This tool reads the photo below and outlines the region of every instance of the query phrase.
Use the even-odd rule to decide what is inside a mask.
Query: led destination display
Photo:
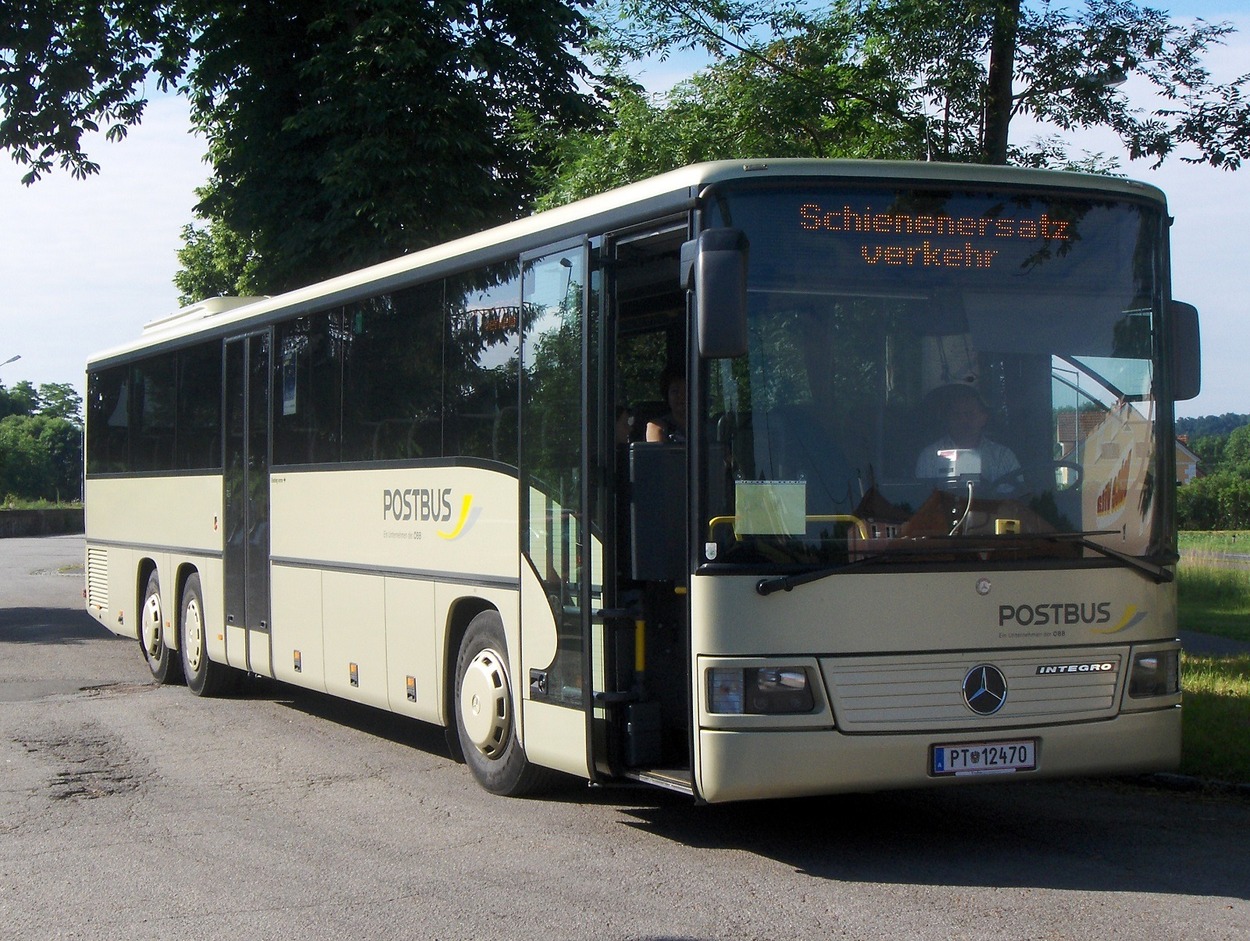
[[[857,237],[884,236],[901,237],[903,241],[863,240],[859,246],[860,257],[866,265],[903,266],[933,268],[991,268],[1010,242],[1063,244],[1076,239],[1073,224],[1068,220],[1055,218],[1046,212],[1024,217],[955,215],[927,212],[877,211],[868,206],[858,210],[847,203],[832,210],[814,201],[799,205],[799,225],[804,231],[829,233]]]

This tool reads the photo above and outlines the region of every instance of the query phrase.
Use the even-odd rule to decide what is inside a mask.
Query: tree
[[[1179,526],[1183,529],[1250,529],[1250,425],[1241,424],[1229,433],[1204,436],[1195,441],[1196,450],[1200,455],[1205,476],[1193,480],[1178,489],[1177,502]],[[1205,427],[1222,425],[1227,421],[1243,420],[1245,416],[1228,415],[1183,421]]]
[[[1117,133],[1131,159],[1151,158],[1156,165],[1182,148],[1181,159],[1235,170],[1250,152],[1250,105],[1245,98],[1250,76],[1224,84],[1213,82],[1202,56],[1234,30],[1228,23],[1177,25],[1162,11],[1141,7],[1127,0],[1087,0],[1081,8],[1007,0],[838,0],[828,10],[789,0],[619,0],[603,24],[612,31],[618,58],[699,46],[718,58],[749,56],[772,65],[776,38],[788,45],[834,25],[855,36],[849,67],[837,87],[813,79],[810,89],[831,102],[854,95],[861,75],[892,74],[903,90],[897,101],[878,102],[877,119],[886,125],[921,127],[931,159],[1036,165],[1073,165],[1105,170],[1108,161],[1097,157],[1074,160],[1061,136],[1044,137],[1023,146],[1008,143],[1012,120],[1025,115],[1064,134],[1079,128],[1106,127]],[[1123,90],[1123,79],[1135,76],[1156,95],[1155,102],[1135,105]]]
[[[199,59],[189,77],[195,123],[207,139],[214,178],[200,192],[199,214],[220,226],[207,232],[215,255],[241,249],[260,259],[248,286],[269,294],[387,258],[522,215],[535,194],[530,168],[536,154],[518,129],[539,123],[561,132],[575,129],[592,117],[592,102],[576,83],[589,74],[574,52],[588,37],[580,0],[440,0],[425,2],[317,0],[294,7],[278,3],[222,7],[195,41]]]
[[[890,74],[870,74],[853,62],[852,38],[846,31],[829,28],[792,41],[778,41],[755,55],[736,55],[716,63],[661,96],[651,97],[631,82],[617,78],[602,127],[558,138],[547,148],[556,158],[544,179],[546,193],[538,200],[538,208],[547,208],[700,160],[787,156],[901,159],[923,152],[923,127],[908,122],[895,105],[903,91]],[[893,107],[896,121],[884,125],[877,116]],[[829,95],[813,93],[818,84],[830,90]],[[853,94],[842,95],[839,90],[853,85]]]
[[[23,380],[8,391],[0,384],[0,497],[10,496],[32,500],[78,499],[81,493],[83,447],[82,442],[81,399],[70,384],[41,384],[37,392],[31,382]]]
[[[64,419],[79,426],[83,425],[82,410],[82,398],[71,384],[67,383],[40,384],[38,393],[39,413],[52,418]]]
[[[188,232],[184,294],[240,284],[255,292],[276,292],[523,215],[536,192],[531,172],[535,141],[519,132],[538,123],[561,132],[582,126],[595,112],[588,69],[577,54],[590,37],[583,0],[315,0],[295,5],[268,0],[236,5],[213,0],[175,0],[152,7],[120,0],[89,8],[78,1],[19,0],[16,15],[0,24],[0,94],[5,116],[0,144],[32,169],[28,183],[60,162],[81,176],[97,169],[82,151],[81,135],[104,122],[114,139],[142,118],[144,80],[154,76],[162,90],[176,83],[191,101],[194,124],[207,140],[214,177],[200,192],[199,212],[209,225]]]
[[[1200,466],[1207,471],[1218,466],[1223,455],[1223,451],[1227,441],[1227,436],[1215,435],[1210,435],[1190,440],[1190,448],[1198,457]]]
[[[1243,426],[1230,433],[1223,451],[1220,468],[1235,473],[1250,481],[1250,426]]]
[[[0,149],[7,149],[18,164],[29,168],[22,181],[31,184],[58,164],[79,178],[99,171],[82,148],[83,133],[103,129],[109,140],[119,140],[140,121],[146,104],[147,78],[155,76],[157,90],[169,91],[186,69],[191,25],[180,4],[119,0],[90,3],[79,0],[10,0],[0,21]]]
[[[28,416],[34,414],[38,409],[40,400],[39,395],[32,383],[27,380],[22,380],[15,384],[11,390],[7,390],[0,383],[0,418],[11,415],[22,416]]]
[[[82,428],[70,421],[45,415],[10,415],[0,420],[0,496],[12,496],[29,500],[78,500],[81,494],[82,466]]]
[[[212,219],[204,229],[188,224],[182,230],[184,245],[177,253],[181,268],[175,273],[174,282],[180,293],[179,303],[185,306],[204,298],[219,296],[247,296],[263,294],[263,266],[251,239],[234,231],[219,219]],[[206,190],[197,191],[206,194]]]
[[[1202,416],[1197,418],[1176,418],[1176,433],[1187,435],[1192,439],[1196,439],[1207,436],[1226,436],[1238,428],[1250,423],[1250,414],[1225,413],[1221,415]]]
[[[1221,472],[1214,475],[1196,479],[1177,490],[1178,525],[1181,529],[1198,530],[1250,529],[1250,479],[1228,472]]]

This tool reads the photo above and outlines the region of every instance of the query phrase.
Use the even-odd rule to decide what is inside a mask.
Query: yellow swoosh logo
[[[1121,621],[1113,627],[1107,628],[1097,628],[1093,629],[1093,633],[1108,634],[1114,634],[1136,624],[1146,616],[1144,612],[1138,615],[1136,605],[1129,605],[1126,609]]]
[[[450,532],[437,531],[437,535],[441,538],[447,540],[454,540],[461,534],[465,527],[470,515],[472,495],[467,493],[463,498],[459,517],[454,528]]]

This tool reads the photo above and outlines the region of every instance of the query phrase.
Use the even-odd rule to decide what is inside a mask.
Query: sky
[[[207,179],[203,142],[191,134],[184,100],[154,96],[140,125],[117,145],[96,140],[88,144],[88,154],[100,164],[101,173],[80,181],[59,170],[27,188],[20,183],[23,170],[0,153],[0,364],[16,355],[21,359],[0,366],[0,382],[71,383],[82,393],[84,364],[89,355],[138,338],[143,324],[177,310],[177,292],[172,283],[183,226],[193,222],[194,189]],[[1173,156],[1158,171],[1141,161],[1121,160],[1121,170],[1131,177],[1155,184],[1167,193],[1172,217],[1173,292],[1176,299],[1194,304],[1200,310],[1203,364],[1202,392],[1196,399],[1177,404],[1180,417],[1250,412],[1250,225],[1250,163],[1235,173],[1186,164]],[[1250,67],[1250,0],[1225,0],[1223,13],[1206,4],[1184,2],[1165,5],[1175,14],[1201,15],[1209,21],[1231,20],[1239,28],[1227,44],[1208,55],[1207,62],[1216,78],[1229,79]],[[639,78],[653,90],[685,76],[678,60],[649,67]],[[1115,141],[1094,136],[1083,146],[1116,154]],[[1013,124],[1013,139],[1022,139]]]

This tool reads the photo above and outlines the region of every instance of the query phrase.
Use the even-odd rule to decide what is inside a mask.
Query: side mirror
[[[1170,305],[1172,361],[1172,388],[1174,401],[1193,400],[1201,391],[1201,364],[1199,318],[1198,311],[1193,305],[1173,300]]]
[[[1082,475],[1082,467],[1074,462],[1056,461],[1053,466],[1054,478],[1054,489],[1058,492],[1070,491],[1079,485]]]
[[[683,287],[694,292],[694,306],[700,357],[708,359],[734,358],[745,355],[748,343],[747,320],[747,282],[748,242],[743,231],[732,228],[705,229],[695,240],[682,244],[681,265]]]

